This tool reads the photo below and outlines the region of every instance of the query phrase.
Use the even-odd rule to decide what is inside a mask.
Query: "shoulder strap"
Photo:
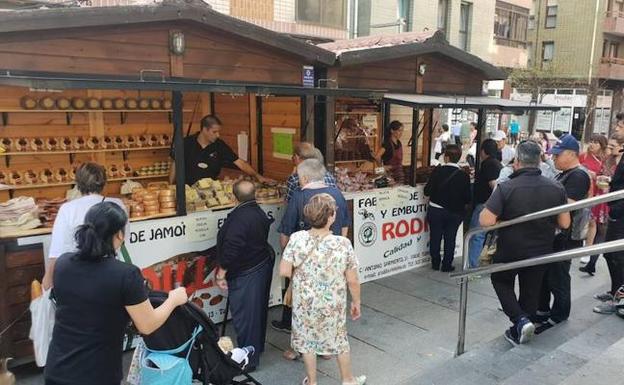
[[[155,350],[149,349],[146,345],[145,349],[148,351],[153,353],[168,354],[173,355],[182,352],[188,348],[189,349],[186,356],[187,360],[189,356],[192,349],[192,345],[193,345],[196,338],[203,330],[202,326],[197,326],[194,330],[192,335],[190,339],[183,344],[177,348],[166,350]]]

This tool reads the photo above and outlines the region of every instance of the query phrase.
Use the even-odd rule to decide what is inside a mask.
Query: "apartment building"
[[[554,131],[571,132],[580,137],[584,134],[586,138],[593,132],[608,133],[611,123],[612,111],[618,112],[623,109],[622,87],[624,83],[624,52],[619,49],[620,44],[624,43],[624,0],[532,0],[528,38],[528,65],[538,69],[549,69],[559,79],[561,86],[545,89],[540,94],[541,102],[562,106],[561,110],[555,113],[545,112],[539,113],[536,122],[536,129],[543,131]],[[526,90],[518,90],[513,98],[520,99],[527,99]]]

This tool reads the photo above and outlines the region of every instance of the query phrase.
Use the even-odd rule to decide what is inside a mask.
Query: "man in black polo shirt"
[[[492,226],[499,220],[503,221],[513,219],[531,213],[566,204],[566,192],[560,184],[542,176],[539,167],[541,159],[541,149],[537,143],[528,141],[519,144],[514,162],[515,172],[510,176],[510,180],[499,185],[488,200],[480,216],[480,225],[485,226]],[[505,333],[505,338],[514,345],[527,342],[532,336],[536,326],[527,318],[536,312],[539,301],[539,289],[544,275],[544,267],[539,266],[525,268],[495,273],[491,274],[491,280],[504,311],[513,324]],[[500,229],[494,263],[504,263],[533,258],[552,252],[556,227],[568,228],[570,224],[570,214],[564,213],[555,217],[540,219]],[[519,299],[514,292],[516,275],[519,280]]]
[[[222,124],[219,118],[212,115],[208,115],[201,119],[201,127],[199,133],[185,137],[184,142],[183,141],[185,157],[184,161],[185,167],[185,184],[191,185],[203,178],[208,178],[217,179],[224,165],[234,165],[246,174],[255,177],[258,181],[263,182],[270,181],[258,173],[246,162],[238,157],[234,151],[222,140],[219,138]],[[175,161],[170,170],[170,183],[174,183],[175,179]]]
[[[536,335],[553,326],[568,319],[571,307],[571,282],[570,271],[571,261],[563,261],[547,265],[543,283],[539,307],[534,320],[542,323],[537,327]],[[581,168],[579,160],[580,144],[572,135],[563,135],[550,152],[554,158],[555,167],[562,172],[556,176],[556,180],[562,184],[566,190],[567,200],[570,203],[587,198],[591,184],[591,180],[587,171]],[[569,230],[562,231],[555,236],[554,251],[560,251],[578,248],[583,246],[583,240],[573,234],[582,232],[573,228],[589,221],[589,213],[585,210],[579,210],[572,213],[573,225]],[[586,220],[580,219],[582,215],[586,215]],[[551,307],[551,293],[553,298]]]
[[[491,139],[485,139],[481,146],[481,162],[480,167],[476,175],[474,185],[474,207],[470,225],[471,229],[479,226],[479,217],[485,203],[489,198],[493,191],[503,166],[497,158],[498,147],[496,142]],[[479,266],[479,257],[483,248],[484,242],[486,237],[486,233],[479,233],[471,238],[469,248],[469,260],[471,269]]]

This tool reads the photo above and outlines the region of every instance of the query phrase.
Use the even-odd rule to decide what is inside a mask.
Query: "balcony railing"
[[[624,36],[624,12],[612,10],[605,13],[605,17],[603,21],[603,31],[606,33],[620,36]]]
[[[601,59],[601,63],[605,64],[609,64],[624,65],[624,60],[623,58],[607,57],[602,57]]]

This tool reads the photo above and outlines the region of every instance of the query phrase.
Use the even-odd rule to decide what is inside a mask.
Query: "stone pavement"
[[[595,302],[590,296],[594,293],[606,290],[609,280],[605,263],[601,258],[596,276],[591,278],[577,271],[580,262],[575,261],[572,268],[573,306],[571,319],[541,335],[529,345],[512,348],[500,335],[509,326],[506,317],[498,308],[498,303],[488,278],[472,281],[470,286],[467,327],[467,353],[459,358],[453,358],[457,337],[459,285],[446,274],[423,268],[364,284],[362,288],[363,315],[359,321],[348,323],[352,353],[354,373],[367,375],[371,385],[412,384],[499,384],[510,385],[530,383],[541,384],[584,384],[599,370],[600,385],[621,384],[621,379],[605,370],[601,362],[618,362],[624,351],[624,321],[614,316],[603,316],[592,313],[591,308]],[[287,362],[280,356],[289,345],[289,335],[269,329],[266,351],[263,355],[260,369],[252,375],[265,385],[291,385],[300,383],[303,376],[303,362]],[[319,384],[340,384],[336,362],[318,360]],[[28,366],[13,369],[20,385],[43,384],[40,371]],[[270,310],[270,319],[277,319],[281,313],[279,307]],[[619,371],[622,377],[621,367],[613,366]],[[131,358],[126,353],[125,362]]]

